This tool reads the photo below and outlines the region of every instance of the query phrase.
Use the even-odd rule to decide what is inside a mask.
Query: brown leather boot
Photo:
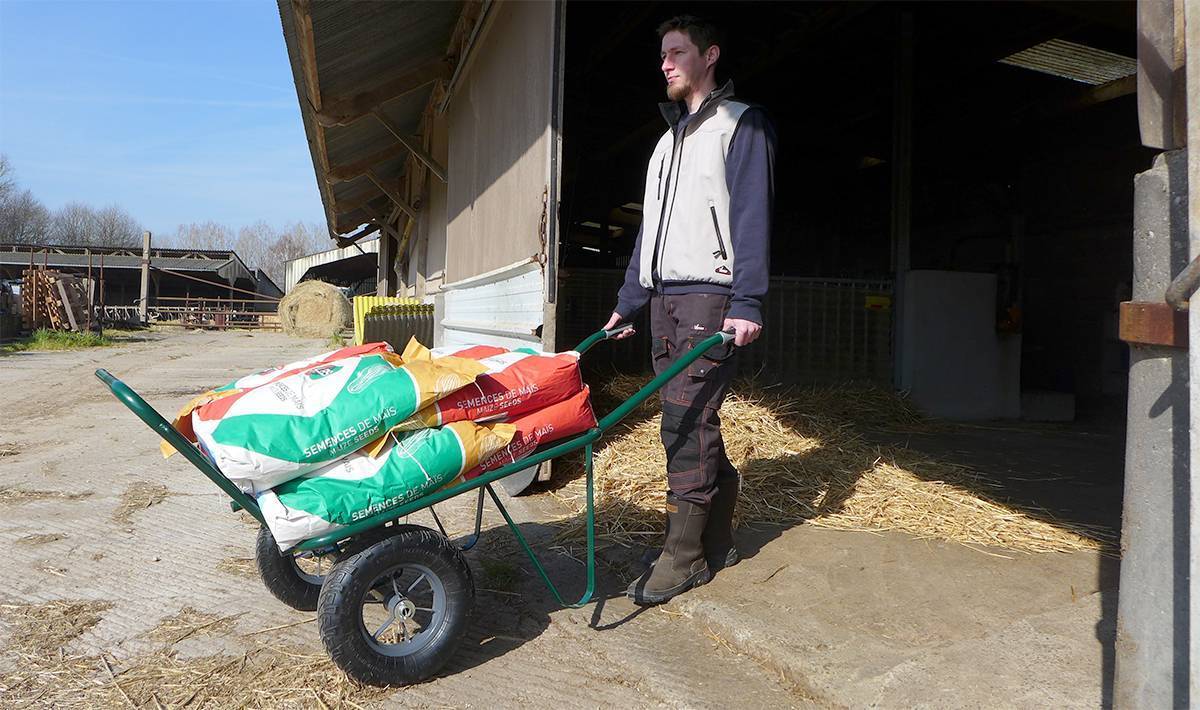
[[[738,563],[739,558],[733,535],[733,520],[740,484],[740,479],[735,472],[733,476],[723,478],[719,480],[717,489],[711,501],[708,519],[701,538],[705,556],[711,573]]]
[[[669,493],[667,499],[668,531],[661,556],[643,575],[629,585],[626,595],[636,603],[646,605],[662,603],[685,591],[708,581],[710,577],[701,542],[701,538],[708,516],[708,510],[703,506],[678,499]]]
[[[718,485],[709,508],[709,516],[701,538],[706,561],[711,574],[736,564],[740,558],[734,541],[732,524],[739,487],[739,478],[736,474],[731,477],[722,479]],[[653,566],[662,552],[662,548],[650,548],[645,551],[640,559],[642,565]],[[668,518],[667,536],[669,537],[670,518]]]

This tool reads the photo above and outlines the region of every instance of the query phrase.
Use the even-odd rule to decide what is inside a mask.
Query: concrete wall
[[[924,411],[935,416],[958,419],[1018,418],[1020,414],[1020,381],[1021,339],[1019,335],[1001,335],[996,333],[996,274],[915,270],[908,273],[902,323],[905,331],[900,359],[900,388],[910,391],[914,403]]]
[[[446,281],[457,281],[509,265],[543,252],[542,238],[543,194],[548,186],[548,152],[550,144],[550,100],[552,75],[554,4],[547,2],[503,2],[493,7],[489,28],[476,46],[465,76],[461,78],[448,109],[449,152],[447,169],[449,173]]]

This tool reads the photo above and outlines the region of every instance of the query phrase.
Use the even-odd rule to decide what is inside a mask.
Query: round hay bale
[[[352,325],[353,311],[351,303],[338,288],[322,281],[304,281],[298,285],[279,302],[278,314],[284,331],[290,335],[300,337],[327,338]]]

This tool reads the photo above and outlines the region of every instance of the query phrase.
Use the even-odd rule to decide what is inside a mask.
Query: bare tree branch
[[[31,244],[46,241],[51,225],[51,215],[48,209],[28,190],[18,192],[14,191],[0,199],[0,241],[22,244]]]
[[[89,245],[111,247],[132,247],[141,244],[142,225],[119,205],[111,205],[94,213],[94,222]]]

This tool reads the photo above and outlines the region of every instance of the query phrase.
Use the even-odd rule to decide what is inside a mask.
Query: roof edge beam
[[[402,198],[399,191],[393,185],[389,185],[387,181],[383,178],[373,169],[369,169],[366,174],[369,179],[399,208],[415,220],[418,216],[415,208]]]
[[[443,183],[447,183],[447,174],[445,168],[438,163],[432,156],[422,149],[418,142],[412,137],[404,135],[399,126],[392,120],[383,114],[380,110],[376,109],[372,113],[381,124],[392,134],[394,138],[418,160],[422,163]]]
[[[432,82],[439,80],[447,80],[451,75],[451,68],[443,57],[399,74],[373,89],[343,98],[336,98],[325,101],[323,107],[315,107],[314,114],[317,122],[324,127],[343,126],[362,118],[387,101],[412,92]]]
[[[309,100],[315,112],[320,112],[322,104],[317,73],[317,66],[315,52],[315,44],[311,11],[311,0],[291,0],[295,29],[300,51],[300,61]]]

